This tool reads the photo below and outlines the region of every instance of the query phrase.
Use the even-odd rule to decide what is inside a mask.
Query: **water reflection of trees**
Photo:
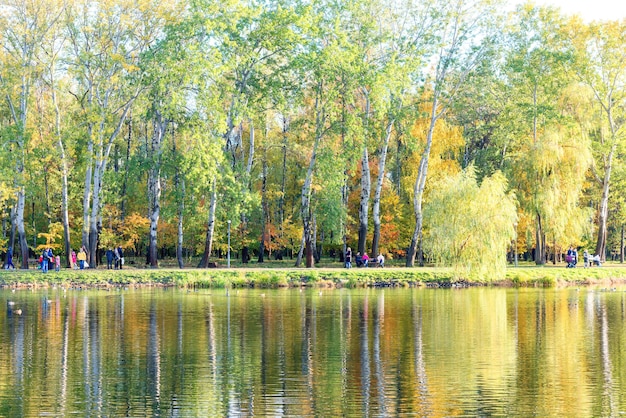
[[[382,291],[361,289],[324,291],[256,291],[208,292],[149,291],[102,293],[73,292],[52,294],[50,303],[43,303],[41,295],[24,296],[22,317],[8,313],[0,318],[0,416],[47,414],[62,416],[81,410],[85,415],[113,416],[140,415],[249,415],[274,416],[289,415],[351,416],[484,414],[496,415],[505,411],[514,414],[613,416],[624,410],[625,355],[622,350],[626,317],[625,293],[605,291],[480,289],[435,291],[423,289]]]

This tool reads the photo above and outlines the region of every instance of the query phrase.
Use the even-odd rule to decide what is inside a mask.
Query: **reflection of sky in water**
[[[625,319],[626,293],[623,289],[479,289],[455,290],[412,289],[299,291],[295,290],[249,290],[185,292],[174,290],[32,292],[0,293],[8,309],[0,318],[0,415],[14,416],[33,415],[150,416],[155,415],[388,416],[411,414],[422,416],[464,415],[620,415],[626,411],[626,372],[619,365],[626,361],[621,349]]]

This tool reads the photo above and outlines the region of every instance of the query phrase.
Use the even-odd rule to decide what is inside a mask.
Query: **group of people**
[[[60,256],[58,255],[54,256],[52,248],[46,247],[43,251],[39,258],[39,264],[38,268],[40,268],[43,273],[47,273],[51,268],[58,272],[60,269]]]
[[[109,248],[106,252],[107,265],[107,269],[113,269],[121,269],[124,264],[124,259],[123,250],[121,246],[117,246],[119,247],[113,249]]]
[[[599,254],[591,256],[586,249],[583,252],[583,259],[585,268],[593,266],[602,266],[602,260]],[[565,260],[567,263],[567,268],[575,268],[578,262],[578,252],[576,248],[572,246],[570,246],[566,254]]]
[[[54,268],[56,272],[60,270],[60,256],[54,255],[52,249],[46,246],[39,258],[39,263],[38,268],[42,270],[44,273],[48,272],[50,268]],[[113,268],[117,269],[121,269],[124,264],[124,256],[122,247],[119,246],[115,248],[109,248],[106,252],[107,266],[108,270]],[[70,263],[72,269],[78,269],[82,270],[89,267],[87,260],[87,254],[88,252],[85,246],[82,246],[77,254],[73,249],[70,255]],[[9,248],[7,260],[7,269],[11,267],[16,268],[13,265],[11,248]]]
[[[362,256],[360,252],[357,252],[355,259],[356,267],[368,267],[370,262],[370,258],[365,251]],[[352,251],[350,247],[347,247],[345,255],[345,268],[352,268]],[[383,255],[379,254],[376,258],[376,262],[379,267],[384,267],[384,262],[385,260]]]

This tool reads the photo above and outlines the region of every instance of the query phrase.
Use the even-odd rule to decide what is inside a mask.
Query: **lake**
[[[0,416],[356,416],[622,416],[626,416],[626,292],[624,288],[505,289],[488,287],[463,289],[337,289],[219,290],[139,289],[99,290],[63,289],[0,291],[4,309],[0,314]]]

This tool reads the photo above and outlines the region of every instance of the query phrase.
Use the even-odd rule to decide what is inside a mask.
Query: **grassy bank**
[[[556,267],[527,267],[509,268],[505,277],[487,279],[480,281],[456,280],[451,269],[430,267],[422,268],[348,269],[336,268],[304,269],[287,268],[275,269],[238,268],[228,269],[125,269],[120,271],[110,270],[63,270],[59,272],[49,272],[45,274],[37,270],[26,270],[0,271],[0,285],[6,287],[44,287],[52,285],[70,287],[82,286],[89,287],[128,286],[174,286],[184,288],[198,288],[249,287],[265,288],[310,286],[327,287],[417,286],[427,286],[438,287],[480,285],[534,286],[586,285],[626,283],[626,268],[619,266],[605,266],[585,269],[581,268],[571,269]]]

